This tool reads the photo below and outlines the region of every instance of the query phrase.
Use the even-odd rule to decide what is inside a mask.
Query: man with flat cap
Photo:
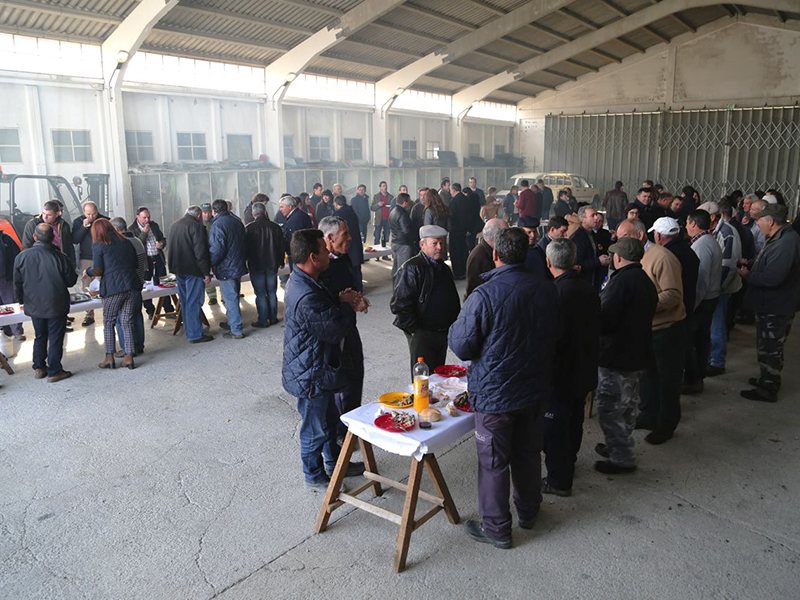
[[[404,331],[409,345],[411,367],[412,371],[418,357],[422,357],[431,370],[445,363],[447,351],[447,336],[450,325],[457,319],[460,311],[460,301],[451,270],[444,262],[446,240],[448,233],[444,228],[434,225],[420,227],[420,252],[405,263],[397,272],[393,294],[390,305],[391,312],[396,316],[394,325]]]
[[[595,462],[595,469],[606,474],[630,473],[636,469],[633,454],[634,441],[632,436],[640,403],[640,374],[648,364],[652,351],[652,323],[658,301],[658,291],[640,264],[644,254],[644,247],[641,241],[632,237],[623,237],[610,247],[615,269],[601,294],[600,337],[597,397],[598,418],[606,441],[596,446],[596,452],[605,459]]]
[[[777,402],[777,395],[781,385],[781,373],[784,361],[784,344],[789,333],[800,298],[800,237],[786,221],[787,211],[785,206],[777,204],[767,204],[758,215],[757,225],[766,239],[765,247],[754,261],[739,261],[738,273],[748,284],[743,306],[756,312],[757,320],[757,356],[761,375],[748,380],[753,389],[741,391],[741,396],[750,400],[768,402]]]

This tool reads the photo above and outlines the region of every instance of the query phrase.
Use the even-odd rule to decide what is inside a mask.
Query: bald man
[[[475,288],[483,283],[482,275],[496,267],[493,258],[493,252],[496,238],[499,232],[508,227],[508,224],[504,220],[495,218],[486,222],[483,231],[483,236],[479,244],[475,246],[468,256],[466,269],[467,271],[467,284],[465,298],[469,296]]]

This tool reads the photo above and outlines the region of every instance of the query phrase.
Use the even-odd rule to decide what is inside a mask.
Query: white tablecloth
[[[474,428],[474,414],[458,410],[458,416],[452,417],[447,414],[444,401],[433,405],[442,412],[442,420],[432,423],[431,429],[426,430],[420,429],[418,423],[408,432],[395,433],[380,429],[373,424],[381,405],[377,402],[364,405],[345,414],[341,418],[351,432],[362,439],[388,452],[404,456],[412,456],[420,461],[425,454],[436,453],[470,433]],[[433,374],[430,381],[431,386],[440,384],[445,380]],[[460,379],[459,387],[466,391],[466,376]],[[399,412],[414,413],[413,409],[400,409]],[[399,410],[383,407],[383,411]]]

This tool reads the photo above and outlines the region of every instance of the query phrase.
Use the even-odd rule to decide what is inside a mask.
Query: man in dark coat
[[[552,280],[552,276],[547,268],[545,251],[538,243],[538,220],[532,217],[519,217],[519,226],[526,233],[529,243],[525,264],[527,270],[539,281],[548,281]]]
[[[359,218],[355,211],[352,207],[347,205],[345,196],[339,195],[334,198],[336,209],[334,215],[342,219],[347,223],[349,233],[352,239],[348,246],[347,253],[350,259],[350,263],[353,274],[353,289],[360,292],[363,291],[362,265],[364,261],[364,253]]]
[[[151,213],[147,207],[141,206],[136,210],[136,218],[129,229],[142,243],[145,248],[148,259],[148,267],[147,280],[166,276],[167,272],[164,252],[167,242],[157,222],[151,220]],[[155,310],[152,300],[145,300],[144,305],[149,315],[152,316]],[[163,308],[167,312],[172,312],[173,308],[168,296],[164,300]]]
[[[598,257],[603,256],[608,256],[608,250],[613,242],[612,235],[610,231],[604,227],[605,215],[599,212],[595,212],[594,219],[594,224],[591,232],[591,236],[597,250]],[[602,265],[597,271],[595,277],[595,286],[598,292],[606,278],[608,271],[608,267]]]
[[[248,204],[245,208],[243,212],[243,221],[245,225],[252,223],[255,219],[252,212],[253,206],[256,203],[261,203],[265,205],[270,201],[269,197],[265,194],[261,193],[256,193]]]
[[[613,190],[605,192],[601,201],[601,206],[605,209],[609,228],[614,231],[618,223],[626,218],[624,210],[628,203],[628,198],[624,188],[623,182],[617,180]]]
[[[518,198],[518,186],[515,185],[510,188],[504,199],[503,206],[504,218],[511,227],[516,224],[516,219],[515,208]]]
[[[16,303],[24,305],[24,313],[31,318],[35,334],[32,365],[37,379],[48,377],[48,382],[57,382],[70,377],[73,373],[63,370],[61,361],[63,354],[63,344],[70,306],[69,289],[77,283],[77,273],[65,254],[52,244],[55,237],[53,227],[47,223],[38,223],[32,234],[34,245],[22,251],[16,258],[14,264],[14,286]]]
[[[633,453],[634,441],[632,436],[640,401],[640,372],[648,365],[652,351],[652,323],[658,301],[657,289],[639,263],[644,255],[644,247],[638,239],[627,237],[618,240],[610,249],[614,258],[614,268],[608,283],[601,294],[600,335],[597,399],[598,420],[605,436],[605,443],[597,445],[596,452],[606,459],[595,463],[595,469],[606,474],[630,473],[636,469]]]
[[[577,264],[580,268],[580,277],[597,289],[596,277],[599,269],[606,267],[611,263],[608,255],[600,255],[591,233],[594,226],[596,210],[589,206],[582,206],[577,213],[580,220],[580,227],[573,233],[571,240],[575,243],[577,251]]]
[[[483,231],[483,236],[481,240],[470,253],[467,262],[466,270],[467,274],[467,284],[465,297],[469,297],[473,290],[483,283],[482,275],[495,268],[493,254],[494,246],[497,234],[504,229],[508,227],[507,223],[501,219],[490,219],[485,225]]]
[[[447,331],[458,315],[460,307],[459,296],[450,269],[444,262],[444,255],[447,230],[434,225],[421,227],[421,252],[407,261],[398,271],[390,304],[391,311],[395,316],[394,325],[403,331],[407,339],[410,353],[410,370],[412,371],[418,357],[422,357],[432,372],[437,367],[445,364],[447,349]]]
[[[227,322],[220,323],[221,328],[229,330],[223,337],[234,339],[243,339],[243,335],[240,305],[241,277],[247,273],[245,242],[245,229],[243,223],[234,215],[228,211],[227,203],[223,200],[215,200],[212,204],[213,218],[209,234],[209,248],[211,263],[215,276],[219,280],[221,293],[225,303]]]
[[[282,229],[268,217],[266,204],[257,201],[251,208],[253,220],[245,228],[245,234],[247,266],[254,291],[258,317],[251,325],[256,328],[265,328],[278,323],[278,301],[277,296],[278,270],[284,266],[285,249]]]
[[[4,305],[15,303],[15,298],[13,281],[14,269],[14,262],[20,251],[20,249],[15,240],[5,233],[0,232],[0,302]],[[15,324],[3,327],[3,333],[9,337],[13,336],[19,341],[25,341],[26,339],[22,323]]]
[[[296,199],[290,195],[286,194],[280,198],[279,209],[283,220],[275,221],[282,227],[284,236],[284,245],[287,250],[290,248],[291,240],[295,231],[303,229],[307,229],[314,228],[311,219],[303,210],[298,208],[298,203]],[[290,271],[294,269],[291,254],[288,255],[288,262]],[[290,277],[283,275],[280,279],[284,287]]]
[[[539,179],[537,182],[537,186],[538,190],[541,195],[541,219],[545,220],[549,219],[551,208],[554,202],[554,197],[552,189],[550,187],[546,186],[543,179]]]
[[[542,500],[540,488],[542,428],[542,416],[545,404],[553,392],[553,346],[542,341],[556,338],[558,323],[558,299],[554,286],[548,282],[536,282],[524,268],[528,247],[528,238],[519,228],[507,228],[497,235],[493,256],[497,268],[483,275],[485,282],[471,294],[448,334],[449,347],[462,360],[471,360],[468,372],[469,400],[475,412],[475,435],[478,457],[478,508],[484,523],[469,520],[466,524],[468,534],[477,541],[491,544],[499,548],[510,548],[512,543],[509,488],[512,481],[520,528],[532,528]]]
[[[414,235],[410,218],[411,199],[408,193],[400,193],[397,197],[395,206],[391,210],[389,217],[389,224],[391,235],[392,258],[393,262],[392,269],[392,277],[395,277],[400,267],[409,259],[414,255],[415,248],[414,244],[416,236]]]
[[[598,342],[600,329],[600,303],[596,290],[579,276],[575,270],[576,250],[574,243],[567,239],[557,239],[547,246],[547,265],[554,278],[554,282],[559,298],[559,328],[555,343],[554,393],[549,400],[544,415],[544,445],[547,476],[542,479],[542,493],[564,496],[571,496],[575,467],[582,440],[586,396],[597,387]]]
[[[653,192],[652,188],[643,187],[638,190],[634,204],[639,208],[639,218],[648,230],[653,226],[655,220],[666,215],[666,211],[661,208],[653,197]]]
[[[99,214],[97,205],[91,201],[83,202],[83,214],[74,219],[72,227],[72,242],[77,246],[78,256],[77,267],[80,274],[93,266],[92,251],[92,239],[90,230],[93,223],[98,219],[107,219],[109,217]],[[85,313],[85,317],[81,325],[85,327],[95,323],[94,311],[90,310]],[[81,291],[86,292],[86,287],[82,284]]]
[[[184,324],[184,334],[191,343],[203,343],[213,340],[212,335],[204,334],[200,314],[204,298],[204,287],[211,282],[211,268],[207,230],[202,221],[202,209],[198,206],[190,206],[183,217],[172,224],[170,229],[169,248],[169,269],[176,277],[178,293],[181,301],[181,312]]]
[[[475,191],[468,187],[461,192],[466,196],[467,201],[466,205],[467,213],[467,254],[476,246],[477,234],[481,232],[484,223],[480,215],[481,208],[480,195]]]
[[[342,390],[347,384],[341,364],[341,347],[346,337],[356,325],[356,311],[363,310],[357,291],[347,289],[334,296],[319,280],[321,273],[328,269],[330,258],[321,230],[305,229],[294,232],[290,251],[296,268],[292,271],[285,296],[285,327],[282,378],[283,389],[297,398],[297,407],[301,417],[299,435],[304,478],[307,486],[316,491],[326,491],[338,458],[337,427],[339,416],[334,399],[334,392]],[[346,475],[358,475],[364,472],[363,463],[350,463]]]
[[[335,216],[324,219],[320,222],[319,227],[323,234],[330,260],[328,268],[320,274],[320,280],[331,293],[337,298],[342,291],[355,289],[355,283],[349,250],[356,238],[350,234],[348,223],[340,217]],[[341,351],[341,364],[346,382],[346,386],[334,393],[334,400],[340,416],[360,406],[362,402],[364,371],[364,359],[362,342],[357,327],[355,325],[345,336]],[[340,420],[337,425],[337,438],[342,441],[348,429]],[[363,296],[359,296],[365,309],[369,307],[369,303]]]
[[[566,237],[569,227],[569,223],[562,217],[554,216],[548,220],[547,231],[543,237],[536,243],[544,252],[552,240],[559,239]]]
[[[350,204],[353,210],[357,216],[362,247],[367,241],[367,230],[371,214],[369,197],[367,196],[366,185],[360,184],[357,189],[357,194],[351,199]]]
[[[321,183],[318,182],[313,185],[312,190],[312,194],[309,198],[309,204],[311,208],[312,213],[315,213],[318,205],[322,200],[323,188]]]
[[[760,369],[760,376],[749,380],[754,389],[741,391],[741,396],[750,400],[768,402],[777,402],[777,395],[781,386],[781,373],[784,363],[784,345],[800,301],[800,237],[786,221],[787,211],[785,205],[769,204],[758,215],[757,224],[767,241],[764,248],[754,261],[742,262],[738,270],[739,275],[748,283],[743,306],[756,312],[757,320],[757,357]]]
[[[471,226],[471,217],[468,198],[463,194],[459,183],[454,183],[449,187],[454,195],[449,205],[450,214],[449,243],[449,248],[454,279],[459,280],[466,278],[466,261],[469,253],[467,241],[467,236]]]
[[[72,232],[69,224],[61,218],[61,207],[59,202],[52,200],[44,203],[42,211],[39,215],[34,216],[26,225],[22,237],[22,249],[32,248],[35,242],[34,236],[36,227],[42,223],[49,224],[53,228],[54,238],[52,246],[64,253],[70,265],[75,269],[75,254],[72,237]]]

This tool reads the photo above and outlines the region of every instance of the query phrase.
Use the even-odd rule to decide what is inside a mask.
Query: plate
[[[442,365],[435,368],[434,371],[435,374],[445,377],[461,377],[467,374],[467,368],[457,365]]]
[[[402,392],[390,392],[384,394],[379,397],[379,402],[384,405],[393,408],[409,408],[413,406],[413,396],[414,395]],[[407,402],[401,402],[402,398],[406,397],[411,396],[411,400]]]
[[[474,412],[471,408],[471,404],[467,403],[468,404],[464,407],[454,405],[457,409],[463,412],[467,412],[470,413]]]
[[[412,429],[416,424],[416,416],[414,421],[411,425],[404,427],[397,424],[394,420],[391,414],[383,414],[376,418],[374,422],[375,426],[383,430],[391,432],[406,432]]]

